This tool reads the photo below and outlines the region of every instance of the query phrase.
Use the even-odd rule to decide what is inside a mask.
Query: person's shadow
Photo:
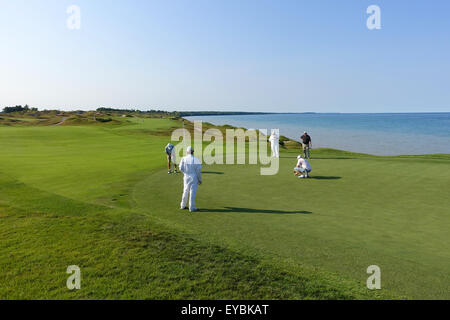
[[[268,209],[253,209],[249,208],[229,207],[225,207],[222,209],[199,209],[199,212],[206,212],[227,213],[258,213],[279,214],[312,214],[312,212],[308,211],[299,210],[291,211],[280,210]]]
[[[213,171],[202,171],[202,174],[210,174],[223,175],[224,173],[225,172]]]
[[[309,179],[326,180],[337,180],[342,178],[338,176],[315,176],[311,175],[309,178]]]

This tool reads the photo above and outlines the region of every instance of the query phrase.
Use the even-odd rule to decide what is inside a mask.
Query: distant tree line
[[[225,115],[240,115],[263,114],[270,114],[265,112],[241,112],[207,111],[190,111],[170,112],[162,110],[153,110],[143,111],[136,109],[125,109],[109,108],[103,107],[96,110],[99,112],[111,112],[128,113],[151,114],[165,115],[179,117],[188,116],[192,116]]]
[[[5,113],[23,112],[33,111],[34,112],[38,111],[38,109],[36,108],[31,108],[27,105],[23,106],[23,107],[20,105],[15,105],[17,106],[9,107],[4,107],[2,112]]]
[[[204,116],[225,115],[246,115],[265,114],[272,114],[268,112],[238,112],[228,111],[230,112],[224,111],[182,111],[178,113],[181,117],[188,116]]]
[[[178,112],[176,111],[172,112],[161,110],[150,110],[144,111],[136,109],[126,109],[103,107],[101,107],[96,109],[97,112],[105,112],[128,113],[128,114],[132,113],[155,116],[165,116],[178,118],[188,116],[202,116],[225,115],[241,115],[264,114],[271,114],[266,112],[244,112],[222,111],[184,111]],[[31,108],[27,105],[24,106],[18,105],[14,106],[8,107],[3,108],[3,113],[26,112],[30,111],[36,112],[39,110],[36,108]],[[57,110],[44,110],[43,113],[54,112],[60,112]],[[78,111],[78,113],[83,113],[87,111]]]
[[[179,116],[179,112],[170,112],[162,110],[150,110],[144,111],[136,109],[126,109],[110,108],[103,107],[95,109],[98,112],[110,112],[129,113],[149,114],[156,114],[160,115],[162,114],[170,116]]]

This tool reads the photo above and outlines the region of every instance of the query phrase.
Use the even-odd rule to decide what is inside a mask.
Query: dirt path
[[[68,118],[69,117],[63,117],[61,121],[56,124],[54,124],[54,126],[58,126],[63,124]]]

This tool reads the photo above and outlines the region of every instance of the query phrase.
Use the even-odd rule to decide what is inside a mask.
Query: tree
[[[17,105],[13,107],[5,107],[3,110],[4,113],[8,113],[19,112],[23,111],[24,109],[21,105]]]

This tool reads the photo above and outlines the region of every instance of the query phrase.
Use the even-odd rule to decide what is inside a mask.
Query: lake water
[[[403,113],[401,114],[288,114],[205,116],[198,116],[186,117],[189,121],[199,120],[219,125],[227,124],[239,127],[258,129],[280,129],[280,134],[298,141],[305,130],[311,136],[314,148],[325,147],[377,155],[405,155],[443,153],[450,154],[450,113]]]

